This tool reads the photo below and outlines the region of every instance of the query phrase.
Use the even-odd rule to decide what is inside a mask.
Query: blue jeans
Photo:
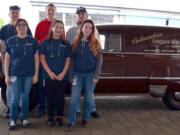
[[[18,107],[20,99],[20,97],[22,102],[21,105],[21,120],[24,120],[28,118],[29,106],[29,96],[32,85],[32,77],[23,77],[11,76],[10,79],[10,83],[9,87],[10,93],[10,120],[12,120],[16,121],[18,117]]]
[[[10,93],[9,86],[7,86],[6,89],[6,95],[7,107],[10,107]]]
[[[93,79],[94,73],[75,73],[73,77],[72,85],[71,96],[69,107],[68,118],[69,116],[69,123],[75,124],[76,120],[76,113],[77,107],[79,103],[82,90],[84,87],[84,110],[82,118],[84,120],[89,120],[90,118],[90,114],[92,109],[93,95],[96,84],[96,83],[93,82]]]
[[[97,111],[96,110],[96,106],[94,98],[94,91],[93,94],[93,99],[91,103],[92,103],[92,107],[91,112]],[[77,109],[76,110],[77,112],[81,112],[81,101],[79,99],[79,103],[77,105]]]

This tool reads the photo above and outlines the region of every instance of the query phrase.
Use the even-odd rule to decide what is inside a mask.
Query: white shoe
[[[15,121],[11,120],[9,123],[9,128],[8,126],[9,130],[15,130],[16,126],[16,125]]]
[[[23,119],[22,124],[24,128],[28,128],[30,126],[30,122],[28,120],[24,120]]]

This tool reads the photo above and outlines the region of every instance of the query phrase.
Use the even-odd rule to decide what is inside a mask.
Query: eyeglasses
[[[17,27],[25,27],[27,25],[25,24],[17,24]]]

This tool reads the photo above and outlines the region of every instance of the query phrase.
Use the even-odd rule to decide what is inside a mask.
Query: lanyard
[[[24,55],[26,55],[27,49],[26,51],[27,38],[26,36],[25,41],[23,47],[24,45]],[[18,38],[17,36],[16,39],[16,47],[19,47]]]
[[[82,47],[81,52],[82,56],[84,54],[85,42],[89,41],[85,39],[82,39],[81,42],[82,42],[81,45]]]
[[[51,55],[50,53],[50,58],[53,58],[54,56],[54,50],[52,42],[50,44]],[[60,56],[60,51],[61,39],[58,45],[58,52],[57,56]]]

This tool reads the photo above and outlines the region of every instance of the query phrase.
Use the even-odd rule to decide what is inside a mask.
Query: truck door
[[[148,80],[152,70],[153,70],[153,67],[158,64],[161,58],[160,57],[159,53],[159,49],[157,48],[150,48],[150,46],[152,43],[152,39],[153,35],[157,35],[158,36],[156,32],[152,31],[145,33],[147,32],[142,32],[137,30],[136,33],[130,32],[132,33],[126,33],[125,41],[125,45],[124,47],[126,59],[127,66],[126,75],[126,84],[130,87],[127,87],[127,91],[133,92],[136,93],[144,93],[148,92]]]
[[[99,81],[97,88],[98,86],[102,87],[103,85],[103,92],[106,92],[111,93],[109,92],[115,93],[119,91],[123,90],[124,85],[123,78],[124,80],[126,66],[125,61],[125,57],[122,53],[122,45],[121,34],[119,33],[108,33],[104,34],[100,34],[101,43],[103,50],[103,63],[102,72],[100,78],[100,83]]]

